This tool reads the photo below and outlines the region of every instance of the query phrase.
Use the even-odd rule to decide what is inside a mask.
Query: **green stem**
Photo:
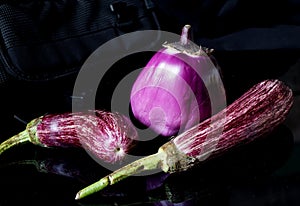
[[[186,170],[192,166],[197,163],[197,159],[193,157],[188,156],[185,154],[179,151],[173,141],[169,141],[163,145],[159,148],[157,153],[137,160],[127,165],[104,177],[97,182],[94,183],[79,191],[76,195],[75,200],[83,199],[82,198],[97,192],[101,190],[110,185],[112,185],[132,175],[151,170],[160,169],[165,172],[172,173]]]
[[[142,158],[131,163],[102,178],[97,182],[94,183],[79,191],[76,195],[75,199],[78,200],[89,195],[90,195],[103,189],[107,186],[112,185],[132,175],[140,173],[144,171],[147,171],[161,168],[161,162],[162,160],[161,153],[158,152],[158,153]]]
[[[16,135],[8,139],[0,144],[0,155],[7,150],[12,147],[26,142],[30,142],[30,138],[28,133],[27,130],[25,130]]]

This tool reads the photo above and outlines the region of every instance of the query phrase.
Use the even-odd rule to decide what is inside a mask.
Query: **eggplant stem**
[[[106,176],[94,183],[79,191],[76,195],[75,200],[78,200],[101,190],[110,185],[112,185],[132,175],[133,175],[146,171],[148,171],[162,168],[161,167],[161,162],[162,160],[161,155],[158,151],[158,153],[151,155],[145,157],[137,160],[125,166]]]
[[[186,45],[188,43],[189,37],[189,29],[192,27],[189,25],[185,25],[182,30],[180,41],[182,45]]]
[[[10,149],[10,148],[23,143],[30,142],[30,137],[27,131],[25,130],[19,133],[20,134],[15,135],[12,137],[8,139],[0,144],[0,155],[7,150]]]

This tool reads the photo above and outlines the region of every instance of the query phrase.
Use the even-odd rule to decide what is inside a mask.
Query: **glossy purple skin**
[[[181,130],[186,130],[198,123],[211,116],[211,106],[207,90],[203,81],[200,76],[202,67],[211,66],[211,60],[207,55],[197,56],[192,56],[178,52],[174,53],[171,49],[164,48],[154,55],[140,73],[133,86],[130,98],[132,111],[136,119],[145,125],[151,128],[156,132],[164,136],[171,136],[176,134]]]
[[[65,113],[63,114],[49,114],[42,117],[40,122],[37,125],[36,135],[39,141],[42,146],[49,147],[81,147],[80,139],[77,131],[79,127],[77,125],[82,125],[85,119],[90,118],[86,115],[80,114]]]
[[[125,157],[125,156],[134,145],[134,140],[138,140],[138,134],[134,126],[128,118],[121,114],[101,111],[96,110],[84,113],[79,112],[75,113],[53,114],[45,115],[37,125],[36,135],[40,145],[47,147],[82,147],[95,158],[109,163],[114,163],[122,161]]]

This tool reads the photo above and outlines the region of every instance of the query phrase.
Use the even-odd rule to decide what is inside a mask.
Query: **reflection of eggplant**
[[[169,175],[169,174],[161,172],[160,173],[152,174],[152,175],[136,177],[134,181],[130,177],[127,181],[126,179],[127,184],[121,184],[105,191],[101,192],[101,197],[109,198],[120,197],[129,197],[129,198],[138,196],[142,198],[145,198],[148,194],[146,193],[154,191],[159,188],[161,188],[164,184]],[[128,189],[128,184],[130,184],[130,189]]]
[[[71,149],[67,148],[63,150],[59,149],[54,149],[50,151],[45,150],[41,149],[35,150],[34,154],[29,155],[26,150],[26,155],[20,160],[9,158],[5,161],[1,161],[0,167],[4,169],[4,172],[8,170],[8,173],[18,171],[20,168],[25,171],[21,174],[26,174],[25,170],[31,170],[35,168],[38,172],[36,174],[31,172],[28,176],[37,175],[40,173],[46,174],[45,178],[46,177],[60,178],[60,179],[65,177],[65,181],[75,181],[76,183],[87,184],[91,182],[96,180],[99,174],[105,174],[106,169],[100,166],[88,155],[87,155],[85,151],[81,151],[80,149]]]
[[[192,199],[188,199],[190,200],[187,200],[183,202],[177,203],[173,203],[167,200],[160,201],[153,204],[153,206],[196,206],[196,204],[194,200]]]
[[[42,149],[40,153],[36,153],[36,157],[31,159],[23,160],[16,161],[8,163],[2,163],[0,166],[3,170],[2,171],[10,175],[11,171],[18,171],[18,168],[26,166],[27,169],[35,168],[38,172],[36,175],[39,173],[44,173],[55,178],[55,176],[60,177],[66,177],[65,180],[69,179],[78,183],[88,184],[92,182],[97,180],[100,173],[100,175],[107,171],[106,169],[97,164],[91,159],[86,155],[80,151],[76,151],[71,150],[65,155],[63,160],[59,150],[55,151],[54,154],[50,153],[44,154]],[[133,183],[130,189],[121,187],[111,191],[109,190],[102,194],[102,198],[108,199],[117,197],[122,198],[129,196],[130,198],[139,193],[143,199],[147,191],[150,191],[162,186],[165,179],[170,175],[166,173],[160,173],[147,176],[143,176]],[[24,168],[21,169],[24,171]]]
[[[170,173],[161,173],[157,174],[146,177],[146,187],[146,191],[150,191],[159,187],[164,184],[164,181],[168,178],[169,174]]]
[[[87,183],[91,181],[88,179],[89,175],[85,174],[84,173],[80,168],[78,168],[73,164],[62,159],[54,159],[36,160],[32,159],[30,160],[22,160],[6,164],[7,165],[3,165],[0,167],[16,166],[29,165],[34,166],[37,170],[37,171],[42,173],[53,174],[66,177],[75,179],[83,183]]]
[[[127,196],[115,196],[112,198],[107,198],[103,199],[103,196],[100,201],[96,201],[80,202],[79,205],[84,206],[101,206],[105,205],[136,206],[196,206],[200,204],[197,201],[197,197],[198,193],[196,192],[187,190],[184,194],[179,193],[169,188],[167,184],[163,184],[165,185],[156,192],[151,194],[143,195],[136,194],[136,195],[131,197]]]

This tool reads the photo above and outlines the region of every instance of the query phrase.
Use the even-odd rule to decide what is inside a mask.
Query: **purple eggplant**
[[[162,49],[155,53],[155,54],[143,69],[135,81],[132,88],[130,97],[131,107],[134,116],[143,124],[163,136],[169,136],[176,135],[178,132],[183,131],[206,119],[215,113],[224,108],[225,103],[225,93],[220,75],[220,69],[215,59],[211,54],[212,50],[194,44],[188,39],[190,24],[183,27],[180,41],[178,42],[164,44]],[[212,97],[209,88],[215,93],[216,99],[212,102]]]
[[[122,162],[126,155],[135,144],[135,142],[138,138],[138,134],[130,119],[120,113],[95,110],[95,111],[54,114],[48,114],[37,118],[28,123],[25,130],[3,142],[0,146],[0,154],[14,146],[22,143],[29,142],[44,147],[57,147],[61,148],[72,147],[81,147],[98,159],[110,163]]]

